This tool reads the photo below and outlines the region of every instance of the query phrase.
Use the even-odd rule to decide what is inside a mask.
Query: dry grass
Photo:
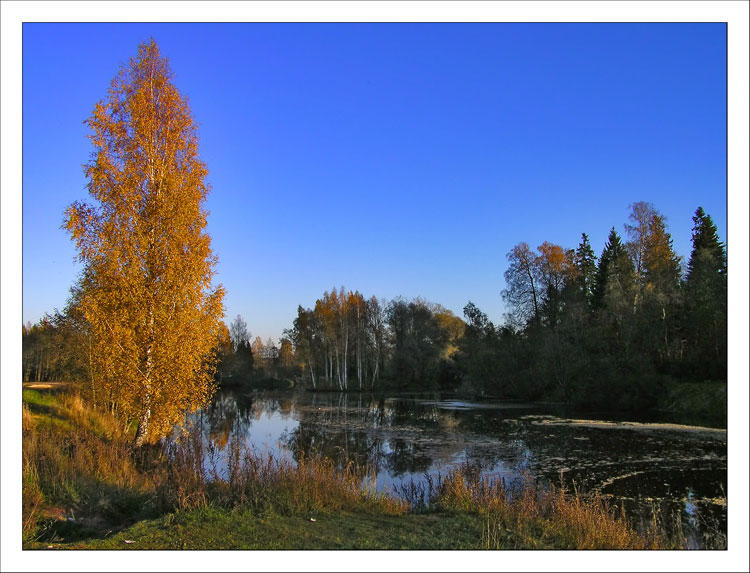
[[[61,394],[48,404],[31,395],[31,401],[24,405],[22,447],[23,471],[23,529],[25,538],[40,535],[39,529],[46,530],[56,525],[56,521],[79,520],[93,516],[111,523],[118,523],[141,514],[154,492],[152,481],[137,468],[129,445],[130,437],[111,415],[89,409],[77,394]]]
[[[333,512],[343,510],[357,510],[394,515],[405,513],[410,508],[406,502],[394,496],[376,492],[366,469],[350,462],[341,467],[328,458],[300,458],[295,462],[270,455],[259,456],[238,440],[232,440],[228,446],[227,472],[221,477],[216,470],[207,468],[216,465],[202,461],[214,459],[215,451],[205,452],[203,438],[194,430],[168,446],[164,478],[157,487],[163,507],[176,507],[182,509],[192,509],[214,505],[225,507],[244,507],[259,513],[272,511],[283,515],[306,514],[313,512]]]
[[[486,524],[480,546],[487,549],[530,548],[535,549],[553,548],[558,549],[661,549],[675,546],[656,525],[645,533],[636,531],[627,521],[622,513],[618,515],[609,505],[606,499],[598,496],[583,496],[576,491],[570,492],[556,487],[544,488],[529,479],[522,487],[508,488],[503,481],[482,477],[478,467],[465,465],[452,471],[444,478],[428,479],[426,486],[410,486],[402,488],[401,493],[421,510],[461,511],[482,514]]]
[[[25,447],[22,461],[23,465],[22,496],[22,527],[24,534],[33,530],[39,515],[44,499],[39,486],[39,478],[36,465],[33,456],[27,456]],[[27,404],[23,404],[22,423],[22,430],[24,443],[24,447],[27,443],[27,437],[34,436],[35,422]]]

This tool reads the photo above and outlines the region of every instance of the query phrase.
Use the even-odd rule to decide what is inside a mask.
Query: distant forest
[[[245,321],[239,316],[216,332],[216,382],[221,385],[257,387],[272,384],[318,391],[441,391],[473,396],[559,401],[578,406],[624,410],[647,408],[657,400],[668,383],[727,379],[727,251],[710,216],[698,207],[693,218],[691,255],[686,263],[675,252],[663,216],[648,202],[633,203],[623,238],[613,227],[600,255],[596,255],[585,232],[574,250],[545,241],[534,250],[524,241],[510,249],[504,289],[499,293],[508,308],[501,324],[494,324],[472,301],[467,303],[460,318],[440,305],[423,300],[399,298],[388,301],[340,287],[324,293],[311,307],[299,306],[295,320],[279,341],[252,339]],[[73,293],[64,310],[45,315],[37,324],[23,325],[23,376],[25,381],[93,380],[90,332]]]

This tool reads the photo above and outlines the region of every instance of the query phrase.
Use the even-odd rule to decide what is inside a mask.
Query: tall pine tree
[[[686,299],[685,322],[690,348],[690,359],[695,374],[708,378],[727,379],[727,263],[725,247],[719,239],[717,229],[711,218],[700,206],[693,217],[692,250],[688,265],[685,287]]]
[[[633,262],[623,244],[619,235],[613,227],[610,231],[607,242],[602,252],[597,269],[593,299],[595,307],[602,308],[617,301],[618,305],[624,305],[633,291],[634,271]]]
[[[575,282],[579,292],[590,306],[592,302],[596,284],[597,264],[597,258],[591,246],[587,233],[582,233],[581,240],[575,252],[574,260],[577,271]]]

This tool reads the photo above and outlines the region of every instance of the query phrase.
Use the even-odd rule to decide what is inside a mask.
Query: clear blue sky
[[[217,279],[226,286],[226,323],[241,313],[254,336],[278,338],[295,316],[298,303],[310,307],[323,292],[339,285],[378,297],[419,296],[442,304],[459,315],[469,299],[500,323],[507,251],[522,240],[534,247],[546,240],[574,248],[585,231],[599,255],[612,225],[622,234],[631,202],[650,201],[666,216],[677,253],[688,259],[693,211],[702,204],[726,241],[726,27],[719,24],[23,24],[23,320],[35,322],[46,312],[63,307],[78,270],[73,245],[60,226],[66,205],[87,197],[82,167],[91,151],[84,122],[122,64],[136,53],[138,44],[153,36],[171,64],[178,89],[189,98],[213,190],[207,204],[213,249],[219,258]]]

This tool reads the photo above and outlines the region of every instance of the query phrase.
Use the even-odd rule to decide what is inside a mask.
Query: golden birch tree
[[[137,420],[136,447],[165,435],[184,413],[205,403],[214,391],[215,348],[223,309],[223,287],[211,285],[216,263],[206,231],[207,213],[203,206],[209,191],[206,165],[199,159],[197,130],[186,99],[176,90],[167,60],[161,57],[154,40],[139,46],[137,56],[121,69],[110,85],[106,99],[97,103],[87,123],[94,150],[85,168],[92,204],[76,202],[66,209],[65,225],[77,247],[79,260],[84,263],[81,306],[93,335],[99,395],[108,397],[111,405],[126,420]]]

